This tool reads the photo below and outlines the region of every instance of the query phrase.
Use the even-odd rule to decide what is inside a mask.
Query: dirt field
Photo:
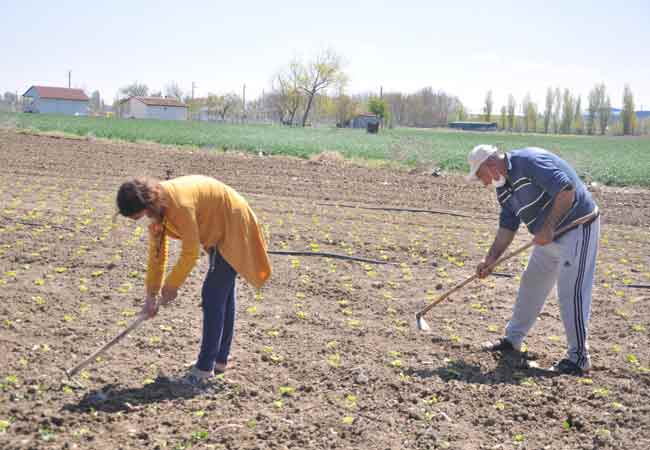
[[[153,146],[43,137],[0,131],[0,448],[5,449],[225,449],[650,449],[650,290],[626,286],[650,283],[650,190],[608,189],[593,192],[603,212],[603,231],[590,329],[593,368],[588,378],[552,377],[524,366],[514,357],[500,358],[480,351],[480,343],[500,337],[510,313],[526,257],[517,258],[499,269],[515,278],[494,277],[472,284],[427,314],[431,334],[416,331],[414,313],[470,274],[492,242],[498,208],[492,192],[467,184],[458,176],[433,177],[425,170],[410,172],[357,166],[347,163],[182,150]],[[112,226],[115,190],[130,174],[164,176],[200,173],[218,178],[244,194],[264,224],[270,249],[330,252],[383,260],[392,264],[377,265],[316,257],[272,256],[274,276],[260,293],[238,281],[238,315],[232,359],[226,376],[204,391],[192,391],[173,382],[193,362],[199,347],[201,317],[199,291],[208,261],[203,257],[174,304],[141,327],[76,377],[86,388],[69,384],[62,370],[72,366],[126,327],[140,309],[146,257],[146,224],[120,219]],[[554,293],[526,343],[543,368],[564,355],[565,338]],[[436,214],[380,211],[338,207],[331,204],[455,210],[475,218]],[[514,245],[524,244],[530,238],[522,229]]]

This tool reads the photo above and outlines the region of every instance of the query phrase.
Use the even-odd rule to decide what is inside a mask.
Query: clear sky
[[[604,82],[615,106],[620,106],[624,83],[630,83],[637,108],[650,109],[650,0],[499,1],[495,0],[431,1],[332,0],[323,2],[270,0],[213,1],[67,0],[52,1],[2,0],[0,19],[0,91],[18,91],[20,95],[33,84],[67,86],[69,69],[72,73],[72,85],[90,91],[98,89],[105,100],[111,102],[120,87],[137,80],[158,91],[173,79],[186,91],[196,82],[195,96],[241,90],[244,82],[250,99],[269,89],[271,76],[295,57],[306,59],[329,47],[345,58],[349,93],[388,91],[412,92],[426,86],[458,96],[474,113],[480,111],[487,90],[492,89],[497,111],[511,92],[519,102],[528,91],[542,109],[547,86],[566,88],[581,95],[585,106],[587,93],[596,82]]]

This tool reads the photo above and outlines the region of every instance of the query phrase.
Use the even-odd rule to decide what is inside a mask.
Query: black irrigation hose
[[[624,287],[629,288],[648,289],[650,289],[650,285],[646,284],[631,284],[627,285],[624,285]]]
[[[436,210],[420,209],[408,208],[386,207],[374,207],[350,205],[344,204],[322,203],[317,203],[317,205],[326,206],[342,207],[347,208],[373,210],[403,212],[425,213],[447,215],[458,217],[477,219],[475,218],[485,218],[482,216],[477,216],[449,210]]]
[[[382,261],[357,257],[339,254],[323,252],[292,251],[277,251],[271,250],[266,252],[269,254],[283,255],[302,256],[314,256],[327,257],[336,259],[349,260],[369,263],[374,264],[379,264],[383,265],[392,264],[396,264],[391,262],[386,261]]]

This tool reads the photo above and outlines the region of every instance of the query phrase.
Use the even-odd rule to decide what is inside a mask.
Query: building
[[[133,96],[120,102],[120,118],[127,118],[150,119],[169,120],[187,120],[188,116],[188,110],[187,105],[176,99],[170,98]]]
[[[74,115],[88,115],[89,99],[82,89],[76,89],[56,87],[38,86],[31,86],[23,95],[23,111],[33,113],[57,114]]]
[[[497,122],[475,122],[459,121],[449,123],[450,128],[463,130],[470,131],[497,131]]]
[[[367,129],[369,124],[376,127],[379,123],[379,119],[376,114],[368,113],[362,113],[364,114],[359,114],[350,119],[349,124],[349,128],[358,128]]]

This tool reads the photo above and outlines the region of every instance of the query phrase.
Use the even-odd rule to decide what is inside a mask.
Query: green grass
[[[378,135],[370,135],[361,130],[326,128],[291,128],[267,125],[246,125],[146,120],[127,120],[49,115],[0,113],[0,123],[8,123],[16,127],[46,131],[57,131],[81,136],[92,135],[98,138],[118,139],[129,141],[148,141],[166,144],[238,150],[305,157],[325,151],[338,151],[347,158],[358,158],[370,160],[396,161],[406,165],[425,164],[435,165],[446,170],[467,170],[466,155],[473,146],[480,143],[497,144],[505,150],[527,146],[539,146],[557,153],[574,166],[583,178],[611,185],[631,185],[650,186],[650,137],[623,137],[563,136],[557,135],[463,132],[440,129],[407,129],[381,130]]]

